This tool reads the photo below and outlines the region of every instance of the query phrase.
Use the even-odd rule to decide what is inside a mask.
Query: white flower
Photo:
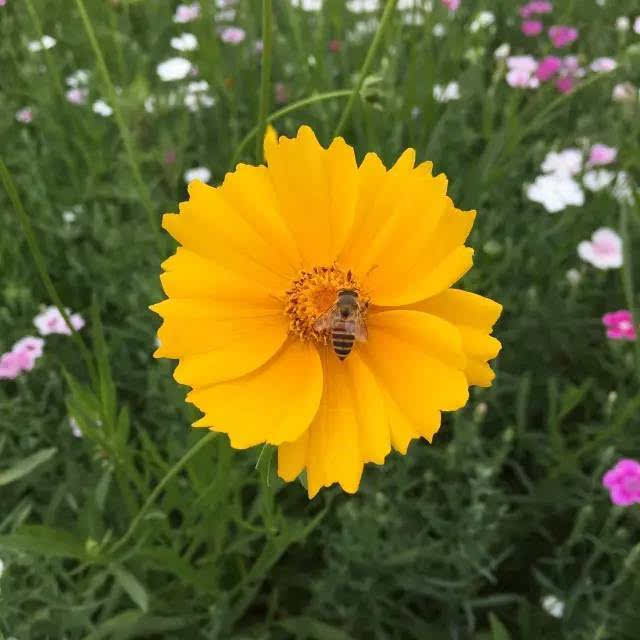
[[[580,172],[582,167],[582,152],[576,148],[568,148],[559,152],[549,152],[546,156],[541,166],[543,172],[557,174],[567,176],[572,176]]]
[[[402,20],[403,24],[411,26],[421,26],[424,24],[425,20],[423,13],[413,12],[403,12],[402,15]]]
[[[583,176],[583,183],[586,188],[594,192],[602,190],[611,184],[615,177],[615,173],[605,169],[601,169],[597,170],[591,170],[586,172]]]
[[[517,56],[510,56],[507,60],[507,67],[511,70],[520,71],[532,74],[538,69],[538,63],[531,55],[519,55]]]
[[[557,618],[561,618],[564,613],[565,604],[559,599],[552,595],[548,595],[543,597],[541,601],[542,608],[550,615]]]
[[[469,26],[469,30],[473,33],[478,32],[480,29],[488,27],[495,23],[495,16],[492,12],[488,11],[481,11],[474,19]]]
[[[70,224],[76,221],[76,214],[74,211],[70,210],[66,210],[62,212],[62,217],[65,223]]]
[[[439,38],[444,36],[446,34],[446,30],[445,26],[441,23],[436,23],[433,28],[432,32],[434,36]]]
[[[70,335],[71,331],[65,322],[58,308],[54,306],[49,306],[34,318],[33,322],[41,335],[58,334]],[[70,310],[66,309],[68,315],[72,326],[79,331],[85,324],[84,320],[78,313],[72,314]]]
[[[196,36],[191,33],[185,32],[180,35],[181,36],[171,38],[170,43],[171,47],[179,51],[191,51],[195,50],[198,46],[198,42]]]
[[[594,232],[590,241],[583,241],[578,244],[578,254],[580,258],[599,269],[620,268],[623,263],[622,241],[619,235],[613,230],[609,228],[603,227]]]
[[[632,186],[631,180],[628,173],[624,171],[620,171],[617,175],[615,184],[613,188],[613,195],[620,204],[634,205],[634,189]]]
[[[581,274],[576,268],[572,268],[567,271],[565,275],[570,285],[575,286],[579,283],[582,278]]]
[[[347,9],[353,13],[357,13],[370,12],[378,10],[379,6],[379,0],[348,0],[346,4]]]
[[[56,45],[57,41],[56,39],[48,35],[44,35],[40,40],[30,41],[27,45],[29,51],[34,52],[38,52],[44,49],[49,49]]]
[[[207,183],[211,178],[211,172],[208,168],[204,167],[196,167],[185,171],[184,175],[184,179],[187,184],[194,180],[198,180]]]
[[[638,90],[631,82],[625,82],[623,83],[619,83],[614,86],[612,93],[612,99],[617,102],[631,102],[635,101],[638,95]]]
[[[628,17],[624,16],[619,16],[616,20],[616,30],[623,32],[628,31],[630,27],[630,21]]]
[[[83,433],[80,427],[74,417],[70,415],[68,422],[72,432],[72,435],[77,438],[83,438]]]
[[[508,57],[510,53],[511,48],[509,43],[502,43],[494,52],[494,57],[498,60],[504,59]]]
[[[454,100],[458,100],[460,97],[459,84],[455,81],[453,81],[444,86],[444,87],[438,84],[434,84],[433,89],[433,96],[436,101],[441,102],[448,102]]]
[[[595,72],[609,72],[615,70],[617,67],[617,63],[614,59],[607,57],[601,57],[594,60],[590,65],[590,69]]]
[[[205,92],[209,90],[209,84],[205,79],[200,81],[196,81],[190,82],[187,86],[187,91],[191,93]]]
[[[73,73],[69,75],[66,79],[66,83],[69,87],[73,88],[84,87],[88,83],[89,77],[89,72],[84,69],[78,69]]]
[[[291,0],[291,6],[300,8],[305,11],[311,12],[320,11],[322,8],[322,0]]]
[[[15,119],[19,122],[25,124],[32,122],[33,118],[33,110],[29,107],[24,107],[17,111],[15,115]]]
[[[1,558],[0,561],[0,577],[1,579],[2,575],[4,572],[5,565]]]
[[[209,108],[213,107],[215,103],[215,99],[211,96],[203,93],[187,93],[184,98],[184,104],[189,110],[193,112],[197,111],[200,107]]]
[[[166,82],[184,79],[192,70],[192,65],[190,61],[181,57],[173,57],[157,65],[156,71],[161,80]]]
[[[633,29],[635,33],[640,35],[640,16],[639,16],[635,18],[633,26]]]
[[[526,187],[526,194],[529,199],[535,202],[541,203],[549,213],[555,213],[560,211],[570,205],[577,206],[582,206],[584,203],[584,193],[577,182],[569,176],[560,174],[539,175],[534,182]]]
[[[67,100],[71,103],[77,105],[82,105],[86,104],[88,97],[88,89],[84,88],[72,88],[67,90],[65,94]]]
[[[112,107],[105,101],[101,99],[95,101],[92,106],[92,110],[96,113],[104,117],[108,117],[112,115],[113,111]]]

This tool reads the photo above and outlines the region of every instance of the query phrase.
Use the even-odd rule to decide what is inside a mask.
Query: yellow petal
[[[327,347],[322,352],[324,375],[324,390],[319,410],[310,426],[307,456],[307,471],[308,493],[310,498],[314,497],[322,486],[329,486],[335,482],[339,483],[343,490],[353,494],[358,488],[363,468],[363,462],[359,444],[359,428],[354,400],[345,366]]]
[[[487,363],[476,360],[469,359],[465,373],[467,377],[469,384],[484,387],[489,387],[495,377],[495,374]]]
[[[476,328],[459,325],[458,327],[462,340],[463,350],[472,358],[485,361],[496,357],[501,348],[501,343],[495,338]]]
[[[224,341],[234,337],[250,339],[263,331],[270,335],[278,331],[286,334],[288,326],[280,304],[276,300],[272,303],[266,302],[261,306],[255,304],[211,302],[205,299],[168,299],[151,306],[152,310],[160,315],[164,321],[158,332],[160,346],[154,355],[158,357],[176,358],[190,355],[206,353],[220,348]]]
[[[306,430],[303,435],[296,441],[283,443],[278,446],[278,475],[287,482],[293,481],[303,470],[306,464],[309,434]]]
[[[502,306],[491,299],[466,291],[455,289],[449,289],[438,295],[412,305],[412,308],[437,315],[458,325],[465,325],[486,331],[490,330],[499,317],[502,311]]]
[[[186,398],[206,414],[196,425],[209,427],[213,430],[228,434],[233,448],[245,448],[265,442],[276,445],[297,440],[307,429],[318,409],[322,393],[323,374],[317,350],[314,346],[296,341],[291,341],[285,345],[281,351],[259,369],[243,377],[203,388],[194,389]]]
[[[268,241],[232,207],[222,195],[221,190],[211,187],[195,180],[189,186],[190,200],[180,204],[180,214],[164,214],[162,225],[179,242],[188,249],[235,273],[276,291],[285,290],[297,270],[270,245]]]
[[[407,320],[402,315],[414,313],[409,311],[394,311],[370,316],[368,342],[357,346],[379,384],[396,404],[398,409],[411,424],[417,433],[432,435],[439,428],[439,410],[456,410],[465,405],[468,399],[467,381],[462,370],[429,354],[434,342],[427,329],[428,324],[422,324],[416,317],[416,327],[413,331],[407,332]]]
[[[238,164],[234,172],[226,175],[220,190],[221,194],[233,209],[272,247],[274,252],[278,252],[286,263],[297,271],[302,267],[301,258],[294,240],[278,208],[277,197],[267,168],[263,166],[251,166],[243,164]]]
[[[332,264],[344,244],[347,232],[352,227],[358,184],[358,173],[353,150],[339,138],[334,141],[328,150],[322,148],[309,127],[302,126],[295,140],[281,137],[277,144],[267,139],[265,146],[268,168],[277,196],[279,209],[291,232],[306,267]]]

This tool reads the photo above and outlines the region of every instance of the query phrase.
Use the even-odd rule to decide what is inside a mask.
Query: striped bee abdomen
[[[355,339],[355,335],[342,326],[335,326],[332,331],[332,344],[334,351],[340,360],[344,360],[352,350]]]

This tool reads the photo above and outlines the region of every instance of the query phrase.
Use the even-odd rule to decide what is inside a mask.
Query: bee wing
[[[318,317],[314,322],[313,327],[318,333],[322,333],[330,330],[332,325],[332,319],[336,310],[337,306],[336,304],[329,309]]]
[[[366,325],[360,311],[358,311],[353,322],[353,333],[357,341],[366,342],[368,338],[368,333]]]

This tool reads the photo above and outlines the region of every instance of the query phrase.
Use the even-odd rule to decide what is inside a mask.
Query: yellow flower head
[[[189,200],[180,204],[180,214],[165,214],[162,226],[182,245],[163,265],[162,284],[168,299],[152,307],[163,319],[156,356],[180,359],[174,375],[177,382],[193,387],[187,398],[205,414],[195,425],[228,434],[232,447],[245,448],[266,442],[278,446],[278,475],[289,482],[306,469],[309,497],[337,481],[347,493],[357,491],[365,462],[382,463],[392,447],[404,455],[411,440],[421,436],[430,441],[440,427],[441,411],[453,411],[466,405],[469,385],[489,386],[494,376],[486,361],[496,356],[501,344],[489,335],[502,306],[479,295],[451,288],[471,267],[473,250],[464,246],[476,213],[457,210],[448,195],[445,175],[433,176],[431,162],[414,166],[415,152],[409,148],[388,171],[375,153],[368,153],[359,167],[352,148],[339,137],[325,150],[305,125],[293,139],[271,136],[265,138],[266,166],[238,165],[218,189],[194,180],[189,186]]]

